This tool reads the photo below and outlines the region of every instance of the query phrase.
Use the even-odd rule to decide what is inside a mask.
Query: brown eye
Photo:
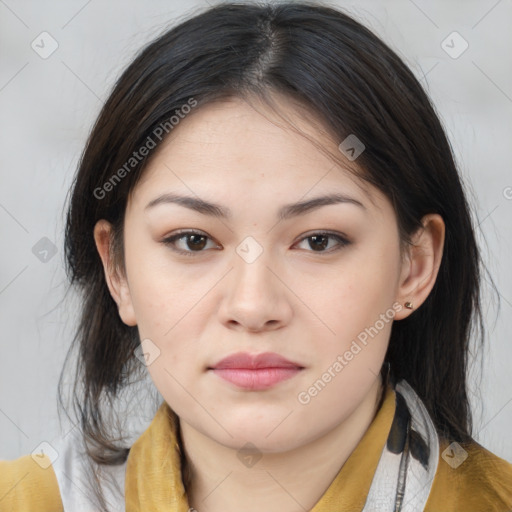
[[[310,237],[308,237],[308,238],[310,242],[310,246],[313,250],[317,251],[318,250],[324,250],[328,245],[329,241],[329,237],[325,235],[314,235]]]
[[[191,234],[189,235],[185,235],[184,238],[186,239],[188,238],[188,247],[201,250],[202,249],[206,246],[206,241],[207,237],[200,235],[195,234]]]
[[[207,241],[211,239],[206,235],[202,233],[193,231],[182,231],[178,233],[166,238],[162,242],[173,250],[182,254],[192,256],[196,253],[204,252],[203,250],[207,245]],[[182,247],[180,248],[176,247],[176,242],[181,242]]]
[[[315,233],[306,237],[301,240],[301,243],[307,240],[309,246],[312,250],[312,252],[326,252],[330,253],[340,249],[350,244],[350,242],[344,237],[340,235],[335,233],[325,232],[318,232],[320,233]],[[329,250],[325,250],[329,245],[329,240],[334,240],[338,243],[334,247]]]

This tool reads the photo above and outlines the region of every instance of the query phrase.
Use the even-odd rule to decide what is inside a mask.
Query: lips
[[[254,391],[265,390],[283,381],[291,378],[298,374],[304,368],[299,364],[289,360],[275,353],[263,353],[255,355],[240,352],[231,355],[223,359],[208,369],[225,381],[230,383],[238,388]]]
[[[254,355],[242,352],[238,352],[223,359],[213,366],[212,369],[248,369],[250,370],[266,368],[303,368],[300,364],[290,361],[276,353],[267,352]]]

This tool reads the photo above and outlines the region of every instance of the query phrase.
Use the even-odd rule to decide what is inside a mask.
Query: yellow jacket
[[[132,446],[126,466],[125,481],[126,512],[187,512],[189,507],[181,479],[180,463],[177,452],[169,448],[175,446],[176,440],[174,428],[169,420],[169,410],[167,404],[163,403],[149,427]],[[441,456],[450,443],[440,438],[439,462],[425,512],[512,512],[512,465],[487,450],[475,442],[462,446],[468,454],[467,459],[454,470]],[[362,511],[371,483],[391,426],[395,411],[395,391],[388,385],[383,403],[370,426],[327,490],[310,512]],[[28,455],[12,461],[0,461],[0,512],[63,512],[63,508],[58,481],[48,458],[38,462]]]

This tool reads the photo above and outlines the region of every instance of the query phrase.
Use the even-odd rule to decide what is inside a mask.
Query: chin
[[[278,421],[273,422],[265,421],[257,422],[251,421],[240,423],[224,423],[223,425],[233,437],[230,437],[227,433],[223,432],[222,439],[217,439],[221,444],[237,450],[249,443],[253,445],[262,453],[280,453],[295,449],[306,442],[308,436],[304,436],[305,432],[300,430],[300,426],[295,423],[286,425],[280,423],[286,414]]]

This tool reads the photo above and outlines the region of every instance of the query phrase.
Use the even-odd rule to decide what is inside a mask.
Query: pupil
[[[314,236],[312,236],[311,239],[313,240],[313,244],[319,240],[317,239],[323,239],[324,241],[325,242],[320,245],[320,249],[326,249],[324,248],[328,245],[327,240],[328,240],[327,236],[323,235],[318,236],[316,235]],[[311,245],[311,242],[310,245],[314,250],[315,248],[315,247]]]
[[[191,240],[191,245],[196,248],[202,249],[204,246],[204,241],[205,237],[202,235],[189,235],[189,243]],[[196,237],[198,239],[203,239],[203,243],[201,246],[201,242],[197,243]]]

